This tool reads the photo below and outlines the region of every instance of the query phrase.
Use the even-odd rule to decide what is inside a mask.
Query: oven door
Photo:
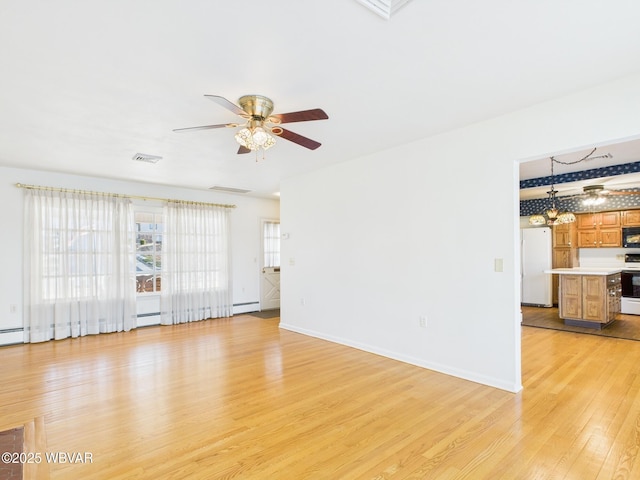
[[[631,298],[623,297],[621,300],[621,309],[620,313],[627,314],[640,315],[640,299],[636,298]]]
[[[640,299],[640,270],[630,271],[625,270],[621,272],[622,297],[629,298],[636,298]]]

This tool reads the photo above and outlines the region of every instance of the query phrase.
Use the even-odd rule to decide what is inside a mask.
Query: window
[[[136,289],[138,293],[151,293],[161,291],[161,286],[162,248],[163,242],[163,229],[164,223],[162,214],[149,211],[140,210],[135,212],[136,236]]]
[[[134,216],[130,200],[102,194],[34,189],[25,191],[24,249],[25,253],[25,297],[24,342],[35,342],[117,331],[127,331],[135,327],[134,254]]]
[[[280,224],[276,222],[265,221],[263,224],[264,267],[280,267]]]
[[[162,275],[163,273],[163,290],[161,294],[161,324],[173,324],[231,316],[233,305],[230,284],[230,256],[229,213],[227,208],[220,206],[183,202],[169,202],[164,208],[164,239]]]

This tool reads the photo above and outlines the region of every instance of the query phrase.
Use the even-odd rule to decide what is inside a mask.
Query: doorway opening
[[[629,250],[614,242],[593,247],[585,242],[590,232],[589,225],[579,223],[531,226],[528,221],[531,215],[542,214],[551,207],[549,192],[551,184],[555,183],[559,210],[572,212],[578,217],[591,215],[595,212],[607,212],[621,215],[628,210],[640,209],[640,196],[629,192],[640,188],[640,136],[602,144],[596,144],[518,162],[520,211],[517,223],[519,229],[544,228],[552,230],[551,255],[551,268],[596,267],[624,267],[624,255]],[[523,325],[534,322],[557,322],[559,331],[564,329],[564,324],[557,314],[559,301],[558,294],[558,279],[553,277],[551,288],[552,308],[543,310],[539,307],[519,307]],[[583,201],[588,197],[589,186],[602,185],[609,193],[596,208]],[[517,250],[521,287],[523,283],[522,243]],[[557,162],[554,179],[550,177],[550,161]],[[611,226],[619,234],[622,223]],[[520,303],[526,302],[521,292]]]

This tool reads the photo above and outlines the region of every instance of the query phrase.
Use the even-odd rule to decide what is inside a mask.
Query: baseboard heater
[[[19,344],[24,343],[23,327],[17,327],[19,328],[0,329],[0,346]],[[138,327],[158,325],[160,317],[160,312],[154,312],[150,313],[142,313],[137,315],[138,320]],[[233,304],[233,314],[239,314],[255,312],[260,310],[260,305],[259,301]]]
[[[24,343],[23,327],[17,327],[19,328],[4,329],[0,329],[0,346],[18,344]]]
[[[243,303],[233,304],[233,314],[239,314],[255,312],[260,310],[260,304],[257,300],[253,302],[249,302]]]

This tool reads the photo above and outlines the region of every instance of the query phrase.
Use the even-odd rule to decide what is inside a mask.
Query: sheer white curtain
[[[264,267],[280,267],[280,223],[265,221],[263,225],[264,261]]]
[[[229,229],[229,213],[227,208],[198,204],[170,203],[164,209],[165,228],[163,246],[161,304],[161,324],[177,324],[211,318],[227,317],[232,315],[232,304]]]
[[[25,194],[24,248],[25,304],[24,341],[31,343],[86,335],[135,329],[136,310],[135,299],[134,226],[132,205],[129,200],[97,194],[86,194],[26,189]]]

